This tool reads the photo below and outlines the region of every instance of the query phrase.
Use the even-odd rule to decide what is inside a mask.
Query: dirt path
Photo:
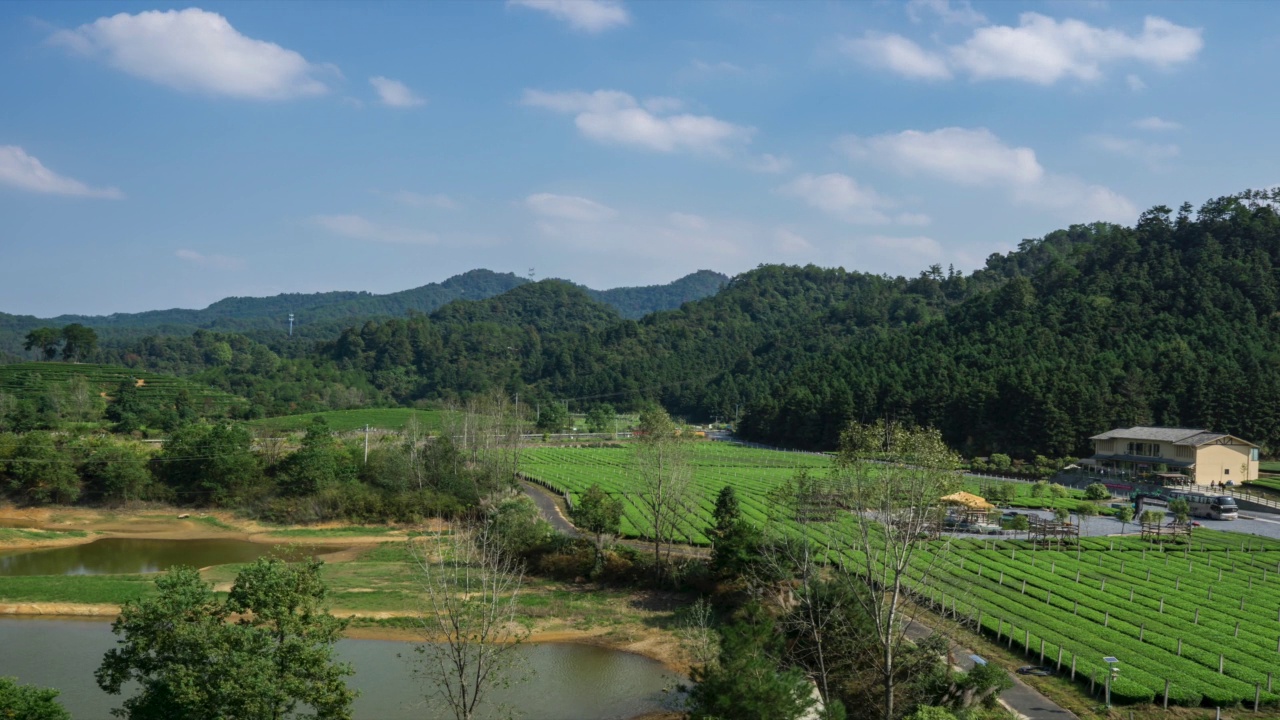
[[[556,530],[571,537],[579,537],[584,534],[574,526],[567,516],[567,510],[561,497],[538,485],[522,481],[521,485],[523,490],[534,502],[543,518]],[[672,544],[664,547],[664,552],[678,557],[705,558],[710,556],[711,549],[689,545]],[[615,539],[616,544],[630,547],[639,551],[652,553],[653,547],[652,542],[625,538]]]

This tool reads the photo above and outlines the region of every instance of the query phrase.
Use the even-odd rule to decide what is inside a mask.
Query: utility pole
[[[365,428],[364,447],[364,464],[367,465],[368,454],[369,432],[370,427],[367,423]]]
[[[290,313],[288,316],[289,324],[289,337],[292,337],[293,326],[294,322],[294,314]]]

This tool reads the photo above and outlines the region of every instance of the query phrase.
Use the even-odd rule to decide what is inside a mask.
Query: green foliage
[[[1140,522],[1144,524],[1162,524],[1166,516],[1164,512],[1153,510],[1144,510],[1140,518]]]
[[[183,426],[173,432],[156,458],[158,476],[182,501],[193,504],[229,504],[252,488],[261,485],[262,473],[258,455],[252,452],[253,437],[241,424],[224,423],[215,425],[195,424]]]
[[[531,498],[521,493],[504,496],[490,503],[487,512],[487,520],[498,542],[504,550],[514,556],[527,555],[541,548],[551,539],[553,532],[549,524],[541,517],[536,505]]]
[[[1122,533],[1124,529],[1124,526],[1133,521],[1135,512],[1134,508],[1129,505],[1123,505],[1120,507],[1116,508],[1113,515],[1114,519],[1122,524]]]
[[[1085,493],[1085,497],[1090,500],[1096,501],[1109,499],[1112,496],[1110,491],[1102,482],[1094,482],[1087,487]]]
[[[62,328],[61,335],[63,341],[62,354],[64,360],[73,362],[89,358],[96,351],[98,340],[97,333],[92,329],[78,323],[72,323]]]
[[[1168,502],[1168,509],[1179,523],[1183,523],[1187,522],[1190,516],[1190,509],[1188,501],[1184,498],[1174,498]]]
[[[325,596],[319,561],[291,564],[276,559],[262,559],[240,571],[226,601],[219,600],[193,568],[176,568],[157,579],[158,594],[153,598],[126,603],[111,629],[121,637],[119,647],[109,650],[95,674],[99,687],[112,694],[120,694],[128,682],[137,682],[140,690],[113,713],[134,720],[160,720],[164,718],[279,718],[290,714],[301,704],[308,706],[317,720],[344,720],[349,718],[355,693],[346,687],[343,678],[354,673],[350,666],[333,662],[333,647],[346,623],[329,615],[321,606]]]
[[[912,713],[906,716],[905,720],[956,720],[956,716],[951,711],[944,707],[924,705],[919,707]]]
[[[597,433],[607,432],[613,430],[616,416],[616,410],[611,404],[598,404],[593,406],[588,412],[585,419],[588,428],[590,432]]]
[[[0,449],[0,459],[10,492],[31,503],[72,503],[80,497],[81,483],[73,463],[63,455],[53,436],[45,432],[28,432],[18,437],[9,450]]]
[[[743,620],[723,629],[718,662],[693,667],[690,678],[697,684],[688,689],[688,708],[690,720],[797,720],[813,706],[812,687],[803,672],[794,668],[781,669],[778,665],[781,652],[781,636],[776,632],[773,620],[759,606],[750,606]]]
[[[41,688],[31,685],[18,685],[15,678],[0,677],[0,720],[71,720],[71,715],[57,702],[58,690]]]
[[[580,497],[572,509],[572,518],[577,527],[595,536],[596,556],[595,570],[600,571],[603,563],[603,537],[619,535],[623,508],[623,504],[618,498],[610,496],[597,484],[592,484]]]
[[[537,430],[544,433],[560,433],[566,429],[570,421],[568,410],[558,401],[542,406],[539,410],[536,423]]]
[[[761,532],[753,525],[743,518],[735,488],[726,484],[718,494],[712,514],[715,524],[707,529],[706,534],[713,546],[711,566],[716,575],[722,578],[735,578],[744,574],[758,558],[763,538]]]

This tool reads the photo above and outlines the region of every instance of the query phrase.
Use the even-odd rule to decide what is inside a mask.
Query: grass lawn
[[[156,575],[82,575],[78,576],[21,576],[0,578],[0,602],[63,603],[94,604],[120,604],[152,594],[155,590],[154,581]]]
[[[332,430],[342,432],[362,429],[367,425],[375,429],[394,430],[402,430],[411,417],[416,418],[425,431],[438,430],[441,426],[441,419],[444,411],[417,410],[410,408],[371,408],[320,412],[259,419],[248,423],[252,427],[259,430],[286,432],[305,430],[318,415],[324,417]]]

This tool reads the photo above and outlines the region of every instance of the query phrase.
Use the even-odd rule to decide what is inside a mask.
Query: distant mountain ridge
[[[106,337],[151,334],[185,334],[201,329],[253,334],[288,331],[288,314],[296,316],[295,334],[306,337],[331,337],[355,320],[403,316],[411,312],[431,313],[456,300],[480,300],[495,297],[531,281],[513,274],[477,269],[415,288],[379,295],[362,291],[337,291],[308,294],[295,293],[264,297],[228,297],[201,309],[174,309],[115,314],[103,316],[63,315],[48,319],[0,313],[0,349],[16,353],[22,343],[14,341],[35,327],[79,323],[96,329]],[[594,290],[578,284],[591,298],[614,307],[623,318],[637,319],[653,312],[677,308],[683,303],[713,295],[730,280],[726,275],[708,270],[701,270],[664,285]]]

